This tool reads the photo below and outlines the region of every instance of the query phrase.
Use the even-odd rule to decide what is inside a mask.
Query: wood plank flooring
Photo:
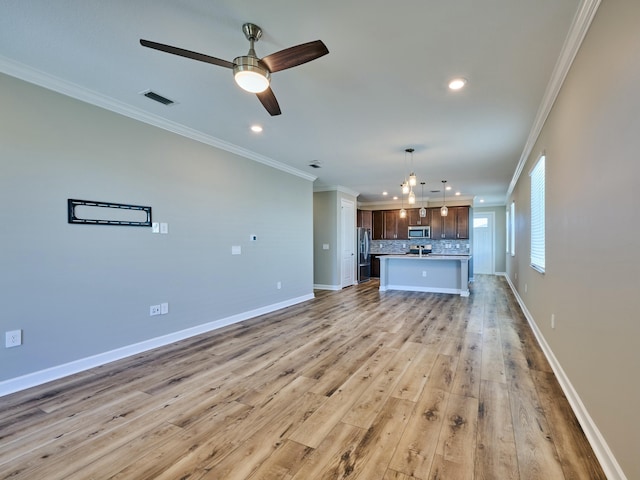
[[[24,479],[249,479],[474,480],[606,479],[504,278],[478,275],[469,297],[411,292],[379,292],[376,280],[337,292],[318,291],[314,300],[18,393],[0,398],[0,479]]]

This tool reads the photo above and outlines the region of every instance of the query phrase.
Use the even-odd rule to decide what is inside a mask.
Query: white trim
[[[302,178],[314,182],[318,177],[257,153],[172,121],[160,117],[96,92],[37,70],[4,57],[0,55],[0,71],[11,76],[101,108],[114,112],[139,121],[220,149]]]
[[[533,317],[519,295],[509,276],[504,275],[523,312],[542,350],[550,364],[555,375],[578,420],[606,475],[608,480],[628,480],[609,447],[586,408],[554,354],[537,325]]]
[[[0,382],[0,397],[22,390],[36,386],[115,361],[153,349],[164,346],[201,334],[205,333],[290,306],[310,300],[314,298],[313,293],[302,296],[235,315],[172,333],[77,360]]]
[[[339,257],[338,259],[340,268],[340,289],[357,284],[357,260],[356,256],[358,250],[357,245],[358,239],[355,232],[356,224],[357,207],[355,202],[349,199],[344,198],[340,198],[340,215],[338,247]],[[343,245],[344,239],[346,232],[344,228],[346,220],[349,225],[348,230],[354,236],[351,248],[351,259],[350,264],[352,283],[345,284],[345,273],[343,270],[344,265],[345,245]],[[349,221],[344,212],[345,207],[351,208],[354,214],[353,218]]]
[[[530,154],[539,136],[578,51],[600,4],[600,0],[582,0],[580,7],[574,18],[549,82],[524,148],[508,189],[505,200],[505,204],[511,195]]]
[[[314,289],[321,290],[327,290],[338,291],[342,289],[340,285],[332,285],[318,284],[314,284]]]

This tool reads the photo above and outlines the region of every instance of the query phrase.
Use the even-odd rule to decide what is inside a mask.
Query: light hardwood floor
[[[0,478],[7,479],[284,479],[384,479],[523,480],[606,479],[554,376],[507,285],[501,277],[478,276],[469,297],[409,292],[379,292],[375,281],[334,292],[318,291],[314,300],[0,399]]]

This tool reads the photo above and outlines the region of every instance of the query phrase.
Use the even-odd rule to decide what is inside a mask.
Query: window
[[[510,221],[509,232],[510,238],[509,243],[511,256],[515,256],[515,202],[512,202],[510,206]]]
[[[506,253],[510,253],[510,234],[509,236],[510,230],[510,212],[508,208],[506,211],[506,223],[505,227],[506,237],[505,241],[506,249]]]
[[[530,173],[531,183],[531,254],[530,259],[532,268],[544,273],[545,269],[545,155],[543,154],[538,161]]]
[[[482,218],[474,218],[473,221],[473,228],[488,228],[488,218],[484,217]]]

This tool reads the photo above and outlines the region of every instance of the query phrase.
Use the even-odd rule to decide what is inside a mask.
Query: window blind
[[[545,156],[542,155],[530,173],[531,185],[531,248],[530,261],[532,267],[542,272],[545,272]]]

